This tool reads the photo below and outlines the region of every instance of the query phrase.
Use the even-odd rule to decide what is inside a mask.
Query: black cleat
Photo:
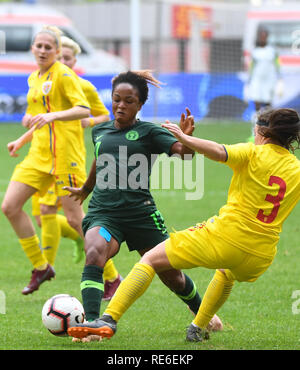
[[[208,331],[202,329],[192,324],[190,324],[190,325],[187,329],[186,340],[190,342],[202,342],[203,340],[207,340],[209,339],[209,335]]]

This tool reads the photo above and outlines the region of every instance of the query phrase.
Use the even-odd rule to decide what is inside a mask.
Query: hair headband
[[[263,126],[268,127],[269,126],[269,122],[268,122],[257,120],[256,123],[258,126]]]

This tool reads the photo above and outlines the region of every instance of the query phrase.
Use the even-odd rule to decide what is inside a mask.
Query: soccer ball
[[[44,325],[53,335],[60,336],[68,336],[67,332],[68,328],[73,326],[84,321],[84,310],[82,305],[79,300],[72,296],[67,294],[60,294],[54,296],[47,300],[43,307],[42,312],[42,321]]]

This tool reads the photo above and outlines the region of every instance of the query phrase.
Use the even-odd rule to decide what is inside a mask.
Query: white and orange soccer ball
[[[69,327],[75,326],[75,325],[84,321],[84,310],[82,305],[78,299],[70,295],[66,294],[59,294],[54,296],[47,300],[43,307],[42,312],[42,321],[44,325],[53,335],[60,336],[66,336],[68,335],[67,331]]]

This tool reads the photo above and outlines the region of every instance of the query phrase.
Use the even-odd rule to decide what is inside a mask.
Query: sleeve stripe
[[[224,144],[223,147],[226,153],[226,157],[225,162],[227,162],[228,158],[228,153]]]

